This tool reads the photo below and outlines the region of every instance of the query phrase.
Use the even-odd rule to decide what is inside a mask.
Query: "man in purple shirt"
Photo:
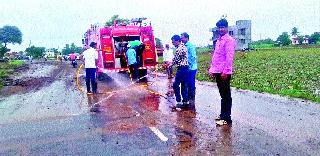
[[[216,43],[215,49],[213,55],[212,53],[212,58],[211,65],[208,71],[211,77],[215,77],[221,98],[221,111],[220,116],[216,120],[216,125],[224,125],[232,123],[231,116],[232,99],[231,96],[230,83],[233,67],[234,56],[235,50],[235,41],[228,33],[228,23],[226,19],[221,19],[215,24],[218,28],[219,34],[220,35]]]

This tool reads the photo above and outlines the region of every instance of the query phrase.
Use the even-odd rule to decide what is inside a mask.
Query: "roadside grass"
[[[3,83],[4,79],[8,77],[14,70],[14,69],[19,67],[25,64],[23,61],[19,60],[12,60],[14,61],[6,62],[0,62],[0,90],[3,86]]]
[[[320,102],[320,49],[315,48],[301,49],[278,49],[274,49],[245,53],[237,52],[235,58],[233,79],[232,77],[231,85],[236,88],[252,90],[260,92],[264,92],[289,96],[311,100],[316,102]],[[211,54],[208,52],[198,54],[198,64],[199,68],[198,70],[197,79],[201,81],[213,81],[207,73],[207,70],[211,61]]]
[[[254,44],[250,45],[251,48],[258,49],[269,49],[274,47],[274,45],[272,44]]]
[[[10,65],[14,68],[21,66],[25,64],[25,62],[20,60],[12,60],[14,61],[10,61],[9,64]]]
[[[196,48],[197,54],[200,54],[210,52],[212,51],[212,49],[207,47],[203,47],[203,48],[198,47]]]

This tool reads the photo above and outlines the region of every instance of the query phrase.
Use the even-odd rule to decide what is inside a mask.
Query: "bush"
[[[25,62],[20,60],[12,60],[14,61],[10,61],[9,64],[10,65],[14,67],[15,68],[21,66],[25,64]]]

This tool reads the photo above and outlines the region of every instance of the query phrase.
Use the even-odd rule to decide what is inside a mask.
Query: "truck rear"
[[[84,48],[88,48],[91,42],[97,42],[98,60],[98,66],[97,70],[98,76],[103,73],[114,72],[127,71],[129,67],[127,63],[127,59],[125,54],[127,49],[127,45],[132,41],[141,43],[137,49],[137,60],[140,72],[142,76],[146,75],[148,69],[155,68],[157,64],[157,57],[155,45],[155,41],[151,24],[147,25],[143,25],[140,18],[137,20],[131,20],[131,24],[123,25],[115,24],[109,27],[100,27],[96,25],[92,25],[87,31],[84,35],[83,44],[84,44]]]

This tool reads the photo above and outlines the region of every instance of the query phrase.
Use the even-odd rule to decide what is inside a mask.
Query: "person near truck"
[[[85,65],[86,75],[86,80],[87,94],[97,93],[97,89],[96,74],[97,63],[98,57],[98,53],[95,48],[97,44],[95,42],[91,42],[90,44],[90,48],[84,51],[83,53],[83,57]],[[91,89],[92,87],[92,91]]]
[[[69,57],[71,62],[71,64],[75,69],[77,65],[77,64],[76,60],[77,56],[75,53],[71,53]]]
[[[130,73],[132,77],[132,79],[138,79],[139,75],[138,70],[138,65],[137,61],[136,52],[134,48],[131,44],[126,45],[128,46],[128,50],[126,52],[127,61],[129,66]]]
[[[163,53],[163,59],[164,67],[165,67],[168,78],[169,79],[173,78],[172,73],[173,72],[171,66],[170,66],[172,63],[173,55],[173,51],[170,47],[169,44],[166,44],[165,47],[165,49]]]

